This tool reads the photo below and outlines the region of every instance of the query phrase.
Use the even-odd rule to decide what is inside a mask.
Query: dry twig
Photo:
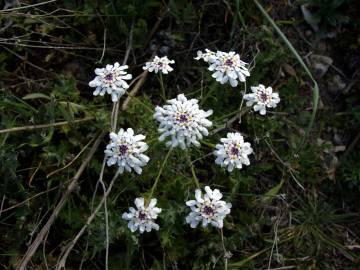
[[[67,258],[76,243],[80,238],[85,231],[88,226],[93,220],[100,209],[104,205],[105,214],[106,232],[106,248],[105,269],[108,269],[109,242],[108,214],[107,207],[107,198],[119,173],[118,171],[112,180],[107,190],[103,181],[103,177],[105,166],[106,159],[104,158],[102,166],[102,169],[100,173],[99,178],[97,185],[100,183],[103,189],[104,194],[101,201],[89,217],[86,223],[78,233],[69,245],[65,252],[61,256],[55,269],[65,269],[65,266]],[[117,126],[117,122],[119,111],[119,101],[114,103],[111,115],[110,124],[111,122],[111,131],[115,133]],[[125,65],[127,61],[131,51],[132,47],[133,31],[134,27],[134,20],[131,26],[130,35],[127,48],[122,65]]]
[[[0,130],[0,134],[7,133],[23,131],[27,131],[37,129],[41,129],[45,128],[54,127],[72,124],[75,123],[85,122],[90,121],[94,119],[94,117],[85,117],[85,118],[72,121],[65,121],[54,123],[48,124],[34,125],[18,127],[8,128],[10,129],[4,129]]]
[[[114,185],[115,181],[119,174],[119,170],[115,175],[111,181],[111,182],[102,199],[90,216],[88,218],[86,223],[71,242],[68,246],[68,247],[61,257],[58,264],[57,263],[56,269],[59,270],[65,269],[65,266],[66,260],[70,252],[73,248],[74,246],[83,234],[89,225],[93,221],[96,216],[96,215],[104,204]]]
[[[91,160],[92,157],[95,153],[101,141],[106,133],[104,130],[99,136],[92,147],[78,170],[72,179],[72,180],[58,203],[55,208],[53,212],[48,220],[37,235],[35,239],[29,247],[27,251],[21,260],[16,269],[19,270],[25,270],[30,260],[47,234],[62,208],[70,195],[75,189],[77,187],[78,181],[83,172]]]

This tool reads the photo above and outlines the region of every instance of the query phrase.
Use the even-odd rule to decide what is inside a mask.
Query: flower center
[[[125,145],[120,145],[119,147],[119,151],[121,155],[125,155],[127,153],[128,147]]]
[[[232,146],[230,150],[230,154],[236,156],[238,156],[239,152],[239,149],[237,147],[233,146]]]
[[[105,76],[105,80],[110,81],[114,80],[113,79],[113,74],[110,73]]]
[[[268,95],[265,93],[263,91],[260,95],[260,99],[262,102],[266,102],[268,98]]]
[[[146,214],[143,212],[139,212],[138,217],[140,220],[144,220],[146,218]]]
[[[181,114],[179,118],[180,123],[183,123],[188,121],[188,115],[184,114]]]
[[[203,209],[203,211],[206,215],[210,215],[214,214],[214,211],[212,207],[206,205]]]
[[[230,67],[233,65],[233,61],[231,59],[227,59],[225,62],[225,66],[226,65]]]

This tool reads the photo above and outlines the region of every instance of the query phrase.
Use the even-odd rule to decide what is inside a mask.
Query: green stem
[[[158,142],[158,140],[159,142],[158,137],[150,139],[147,141],[145,142],[149,145],[151,145],[155,142]]]
[[[191,169],[192,174],[195,184],[198,189],[200,189],[200,185],[198,179],[196,175],[195,170],[193,165],[189,154],[187,150],[186,153],[186,157],[188,162]]]
[[[235,2],[236,6],[236,12],[240,22],[241,22],[242,25],[245,30],[246,28],[246,26],[245,21],[240,11],[240,0],[236,0]]]
[[[244,98],[244,97],[246,93],[246,80],[244,83],[244,91],[240,105],[239,110],[239,123],[241,123],[241,115],[242,117],[241,111],[243,106]]]
[[[217,146],[213,144],[205,141],[203,140],[202,139],[201,143],[211,148],[215,148]]]
[[[137,102],[140,103],[143,107],[147,109],[149,113],[154,113],[154,110],[143,102],[142,103],[141,99],[135,96],[134,96],[126,91],[125,94],[129,97],[133,99]]]
[[[162,95],[163,100],[166,102],[167,100],[165,92],[165,89],[163,81],[163,76],[161,70],[159,73],[159,80],[161,89]]]
[[[167,154],[164,159],[157,176],[151,190],[148,201],[150,201],[158,183],[160,177],[164,168],[169,157],[172,150],[172,148],[170,148]]]
[[[236,114],[240,112],[240,111],[238,108],[237,110],[222,116],[213,120],[214,123],[218,123],[220,121]]]
[[[224,240],[223,230],[221,227],[220,232],[221,238],[223,250],[224,254],[223,253],[224,261],[224,269],[227,270],[228,268],[228,258],[227,249],[226,251]]]
[[[208,98],[212,95],[214,91],[216,91],[217,88],[215,87],[208,87],[210,88],[209,90],[204,97],[201,98],[200,105],[203,105]],[[211,86],[213,86],[212,84]]]

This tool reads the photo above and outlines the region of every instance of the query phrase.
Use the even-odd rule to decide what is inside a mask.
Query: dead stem
[[[116,179],[120,174],[118,170],[115,175],[111,181],[109,186],[104,195],[102,199],[90,216],[88,218],[85,224],[78,233],[68,246],[66,250],[65,251],[61,256],[57,264],[56,269],[59,270],[65,269],[65,266],[67,258],[69,254],[77,242],[94,219],[101,208],[105,202],[113,187]]]
[[[80,167],[72,179],[71,183],[69,185],[58,203],[53,211],[53,212],[48,220],[37,235],[35,239],[29,247],[27,251],[16,268],[18,270],[25,270],[30,260],[36,251],[46,235],[50,229],[50,228],[60,212],[71,193],[74,191],[78,184],[78,181],[83,172],[91,160],[107,131],[105,131],[100,134],[87,155],[84,160]]]
[[[54,127],[72,124],[77,123],[85,122],[89,121],[94,120],[94,117],[86,117],[82,119],[78,119],[71,121],[66,121],[49,124],[34,125],[28,126],[17,127],[6,129],[4,129],[0,130],[0,134],[16,132],[23,131],[27,131],[37,129],[41,129],[45,128]]]

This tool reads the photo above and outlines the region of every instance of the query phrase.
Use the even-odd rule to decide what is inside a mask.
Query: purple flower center
[[[142,212],[139,212],[138,217],[140,220],[144,220],[146,218],[146,214]]]
[[[230,154],[232,155],[236,155],[236,157],[239,153],[239,149],[237,147],[233,146],[230,150]]]
[[[225,66],[226,65],[231,67],[233,65],[233,61],[231,59],[227,59],[225,62]]]
[[[114,80],[113,79],[113,74],[109,73],[111,74],[107,74],[105,77],[105,80],[110,81]]]
[[[183,123],[188,121],[188,116],[185,114],[181,114],[179,118],[179,120],[182,124]]]
[[[260,98],[262,102],[266,102],[268,97],[266,93],[262,92],[260,95]]]
[[[127,153],[128,147],[125,145],[120,145],[119,147],[119,151],[121,155],[125,155]]]
[[[203,208],[203,212],[207,215],[211,215],[214,214],[214,211],[212,207],[206,206]]]

